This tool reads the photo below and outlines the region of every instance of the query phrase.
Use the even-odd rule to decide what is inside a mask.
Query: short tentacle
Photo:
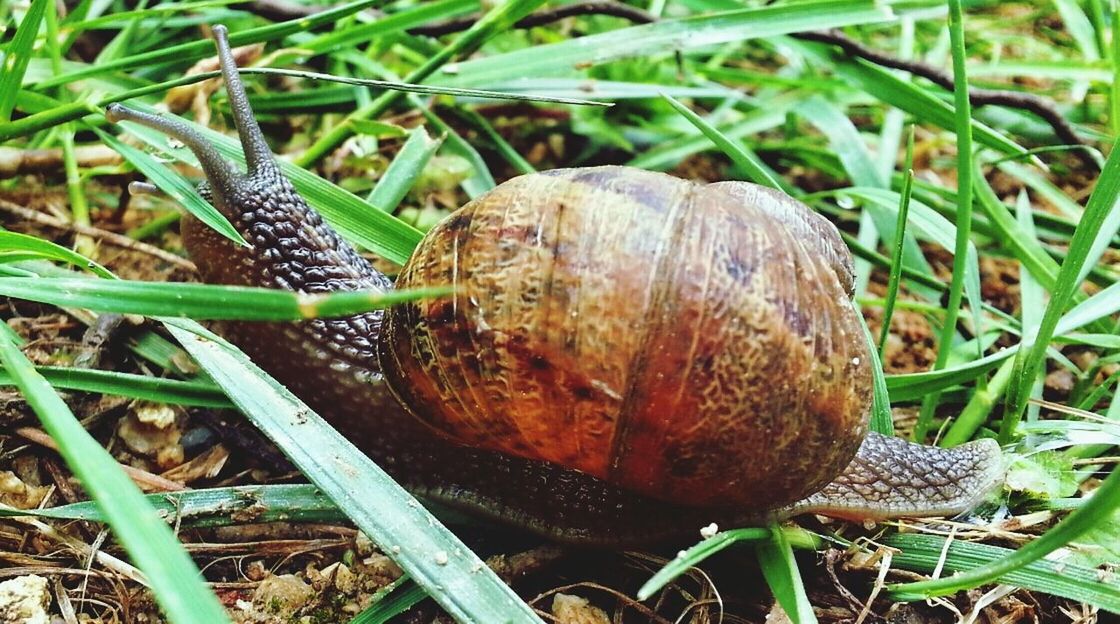
[[[814,513],[838,518],[858,520],[878,520],[900,517],[949,516],[967,511],[988,496],[1003,480],[1005,468],[999,445],[993,440],[985,439],[952,448],[945,448],[915,444],[896,437],[886,436],[872,432],[867,436],[851,464],[832,482],[816,493],[780,511],[781,516]]]
[[[165,117],[133,109],[115,102],[106,108],[106,119],[114,124],[123,120],[134,122],[162,132],[178,140],[188,147],[197,158],[212,188],[216,199],[223,204],[239,188],[243,186],[242,177],[228,160],[222,157],[215,147],[201,134],[181,120],[174,117]]]
[[[225,82],[232,114],[242,145],[250,177],[266,169],[275,169],[276,165],[273,155],[256,121],[228,41],[228,29],[223,25],[215,25],[212,29],[218,53],[220,66]]]

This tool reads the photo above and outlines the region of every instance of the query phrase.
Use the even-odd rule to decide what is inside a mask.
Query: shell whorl
[[[398,288],[451,283],[455,297],[402,305],[389,312],[379,354],[388,382],[419,419],[456,441],[509,454],[554,462],[649,496],[689,505],[746,505],[765,509],[789,503],[823,486],[849,464],[865,433],[872,391],[867,346],[834,259],[798,228],[805,216],[793,216],[793,227],[756,205],[749,194],[628,168],[603,167],[554,171],[515,178],[459,210],[429,233],[398,279]]]

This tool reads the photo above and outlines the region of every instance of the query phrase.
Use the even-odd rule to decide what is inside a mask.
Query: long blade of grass
[[[863,61],[838,62],[834,70],[853,85],[879,100],[908,112],[923,121],[951,131],[955,126],[956,112],[953,106],[915,85],[900,79],[888,71]],[[1028,155],[1028,150],[979,121],[971,120],[972,131],[981,144],[1003,154],[1024,156]]]
[[[1100,571],[1064,561],[1040,559],[998,577],[997,582],[1008,584],[1088,603],[1115,613],[1120,613],[1120,582],[1102,576]],[[933,535],[913,534],[897,534],[885,538],[884,545],[899,549],[892,559],[892,564],[901,568],[928,573],[940,564],[947,573],[965,572],[992,561],[1001,560],[1013,555],[1013,550],[992,545],[956,540],[946,549],[945,538]]]
[[[16,97],[20,90],[24,76],[31,58],[35,41],[43,20],[46,9],[50,0],[34,0],[17,27],[15,35],[0,57],[0,125],[8,123],[15,105]]]
[[[368,197],[368,203],[384,212],[392,212],[412,187],[426,165],[442,144],[442,139],[432,139],[421,126],[409,132],[409,136]]]
[[[957,321],[965,288],[969,290],[970,305],[974,319],[974,331],[979,332],[980,304],[978,261],[970,239],[973,207],[972,196],[973,155],[971,107],[965,66],[966,56],[963,29],[963,14],[960,0],[949,0],[949,28],[953,61],[955,112],[955,128],[957,139],[957,175],[958,179],[955,247],[951,282],[933,370],[939,370],[946,367],[957,330]],[[934,412],[940,400],[939,393],[932,393],[924,399],[912,436],[913,440],[924,440],[931,426]]]
[[[1104,222],[1108,219],[1111,212],[1118,209],[1117,201],[1120,197],[1120,142],[1116,142],[1113,147],[1078,225],[1070,241],[1068,254],[1060,269],[1048,303],[1030,349],[1020,351],[1017,357],[1011,388],[1008,394],[1007,412],[1000,430],[1000,440],[1004,443],[1010,441],[1025,409],[1036,377],[1043,363],[1048,345],[1054,333],[1062,314],[1071,301],[1081,282],[1078,277]]]
[[[98,504],[114,534],[136,565],[143,571],[156,599],[171,621],[181,624],[214,624],[230,621],[223,607],[205,585],[198,569],[180,545],[169,527],[146,502],[139,490],[120,469],[115,460],[81,425],[46,380],[36,372],[32,364],[8,337],[0,335],[0,362],[13,379],[51,437],[58,443],[59,452],[85,489]]]
[[[784,190],[782,185],[771,173],[768,167],[759,159],[757,155],[741,144],[732,140],[707,121],[669,95],[662,93],[661,97],[700,131],[738,166],[746,173],[752,182],[779,190]]]
[[[32,278],[9,277],[0,279],[0,295],[63,306],[78,307],[98,311],[155,316],[178,316],[210,320],[290,321],[349,315],[387,307],[402,302],[451,294],[450,286],[384,292],[372,291],[358,291],[309,294],[277,289],[190,283],[159,283],[123,280],[104,280],[81,278]]]
[[[815,29],[836,28],[849,25],[884,22],[892,18],[890,9],[875,2],[827,0],[734,10],[677,19],[667,19],[656,22],[475,59],[459,63],[454,74],[443,74],[433,78],[433,83],[457,86],[487,86],[502,83],[523,76],[541,77],[570,75],[573,67],[584,68],[609,61],[648,55],[661,55],[674,50],[685,50]]]
[[[408,82],[358,78],[291,69],[257,67],[259,68],[239,68],[241,74],[258,74],[283,76],[383,89],[402,92],[432,95],[443,95],[462,97],[588,106],[611,107],[611,103],[580,98],[502,91],[419,84]],[[220,75],[220,71],[213,74]]]
[[[30,253],[36,256],[51,260],[64,262],[85,269],[102,278],[114,278],[113,274],[102,265],[71,250],[51,242],[30,235],[12,232],[0,231],[0,262],[7,255],[11,254],[17,250]]]
[[[775,524],[770,527],[768,539],[763,540],[756,544],[756,554],[763,575],[778,602],[782,607],[793,624],[815,624],[817,620],[811,603],[809,602],[791,546],[780,526]]]
[[[1087,530],[1098,524],[1098,519],[1110,517],[1113,511],[1120,507],[1120,471],[1113,471],[1086,502],[1062,521],[1034,540],[1001,558],[995,559],[947,578],[888,586],[888,591],[893,598],[904,601],[920,600],[930,597],[950,594],[961,590],[1004,579],[1006,575],[1039,560],[1075,539]]]
[[[771,538],[770,528],[754,527],[721,531],[683,551],[654,574],[637,592],[638,600],[645,601],[678,577],[713,555],[737,543],[753,543]],[[798,527],[790,527],[782,530],[786,532],[786,541],[797,548],[815,550],[821,548],[821,541],[813,534]]]
[[[911,126],[908,133],[905,162],[903,183],[895,232],[895,240],[892,248],[891,265],[888,278],[888,283],[878,347],[881,358],[885,357],[887,342],[890,332],[890,327],[902,275],[902,254],[912,189],[913,175],[913,168],[914,127]]]
[[[520,600],[483,562],[374,463],[326,423],[305,404],[253,364],[243,353],[219,338],[203,339],[197,335],[206,331],[191,321],[164,321],[169,330],[246,415],[287,454],[300,470],[344,511],[376,543],[457,620],[464,622],[541,622],[532,609]]]
[[[208,382],[196,381],[184,381],[118,372],[70,367],[44,367],[36,367],[37,372],[54,387],[58,388],[103,394],[109,394],[150,401],[188,406],[218,408],[228,408],[232,405],[219,388]],[[15,385],[15,378],[6,371],[0,369],[0,385]]]

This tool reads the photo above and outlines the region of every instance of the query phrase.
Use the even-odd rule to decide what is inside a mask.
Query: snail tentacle
[[[246,159],[249,175],[253,176],[269,169],[277,170],[274,157],[255,118],[228,41],[228,29],[223,25],[215,25],[212,30],[219,57],[219,64],[225,82],[230,107]]]
[[[217,201],[223,204],[230,199],[234,191],[244,185],[243,177],[236,170],[203,135],[178,118],[161,116],[130,108],[118,103],[114,103],[106,107],[106,119],[112,123],[123,121],[130,121],[159,131],[183,143],[197,157]]]

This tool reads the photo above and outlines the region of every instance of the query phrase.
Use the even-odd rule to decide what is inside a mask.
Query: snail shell
[[[776,508],[818,490],[848,466],[865,435],[872,395],[867,341],[850,299],[852,262],[833,225],[782,193],[745,183],[701,184],[623,166],[557,170],[515,178],[471,202],[429,232],[397,280],[398,289],[451,283],[455,296],[397,306],[388,313],[378,355],[386,378],[402,405],[440,434],[463,444],[563,465],[647,496],[682,504]]]

